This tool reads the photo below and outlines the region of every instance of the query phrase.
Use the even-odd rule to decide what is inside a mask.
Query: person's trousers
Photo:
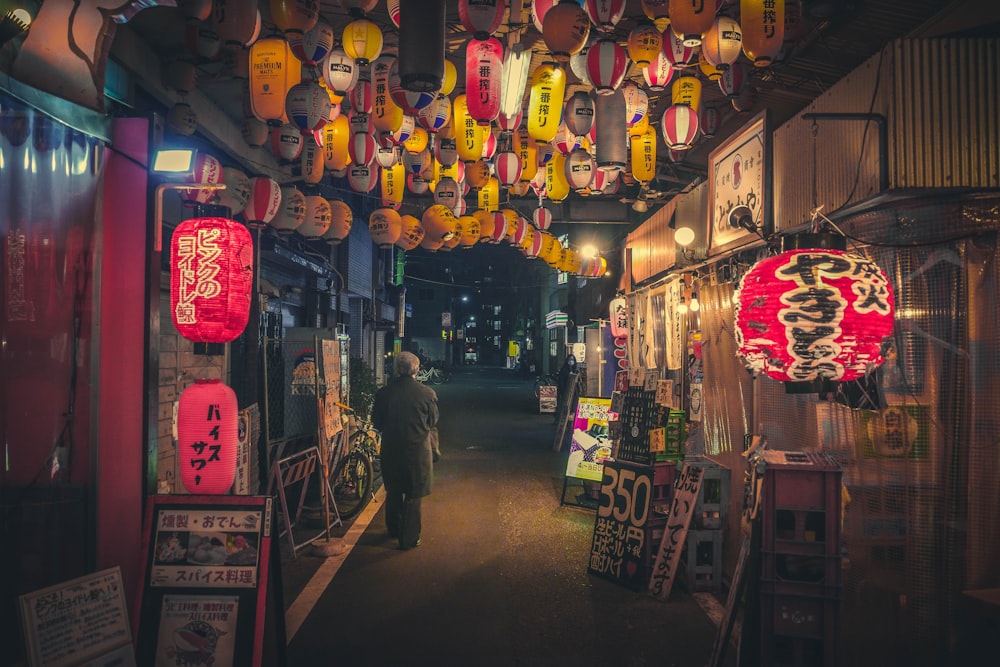
[[[398,537],[400,548],[405,550],[415,547],[420,537],[421,527],[421,497],[407,497],[402,492],[394,491],[386,487],[385,513],[387,529],[390,535]]]

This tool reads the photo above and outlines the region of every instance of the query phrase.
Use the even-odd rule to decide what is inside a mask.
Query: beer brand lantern
[[[554,202],[560,202],[568,196],[570,189],[570,185],[566,175],[567,158],[560,153],[555,153],[552,158],[545,166],[545,175],[544,184],[546,197]]]
[[[884,361],[881,344],[893,331],[894,299],[892,287],[883,271],[869,258],[845,251],[843,238],[823,234],[783,238],[783,248],[792,246],[778,255],[758,262],[741,279],[735,298],[735,330],[739,353],[750,368],[784,382],[849,381],[861,377]],[[818,391],[807,385],[785,385],[789,391]]]
[[[592,180],[592,174],[596,169],[596,165],[592,156],[585,149],[576,149],[565,160],[564,171],[567,182],[570,188],[578,192],[586,190],[589,186]]]
[[[422,179],[413,174],[407,174],[406,179],[407,189],[412,193],[418,195],[423,195],[430,189],[431,183],[428,181]],[[398,203],[395,208],[398,208]]]
[[[740,0],[740,23],[742,30],[742,49],[747,58],[757,67],[766,67],[772,64],[782,47],[784,39],[785,0]]]
[[[576,91],[566,103],[563,123],[573,135],[584,136],[588,134],[594,123],[594,103],[589,94],[583,91]]]
[[[329,230],[332,219],[332,213],[330,203],[326,198],[318,195],[306,195],[305,200],[305,215],[302,223],[296,230],[299,234],[308,239],[319,239]]]
[[[387,146],[377,146],[375,154],[374,163],[383,168],[389,168],[401,162],[401,151],[400,147],[393,145]]]
[[[525,180],[529,181],[534,178],[538,170],[537,153],[537,144],[533,137],[531,137],[527,128],[522,127],[515,133],[514,147],[521,161],[521,180]]]
[[[170,303],[172,319],[178,332],[187,339],[197,342],[228,343],[242,333],[248,321],[252,280],[253,246],[250,232],[238,222],[225,218],[205,217],[182,221],[173,232],[170,253]]]
[[[631,137],[631,171],[634,179],[643,185],[655,177],[657,137],[653,127],[647,127],[646,131],[639,135]]]
[[[403,222],[400,214],[391,208],[379,208],[371,213],[369,219],[369,233],[374,243],[380,248],[389,248],[399,240],[403,229]]]
[[[285,124],[272,128],[271,135],[271,150],[273,154],[281,160],[290,161],[298,159],[302,150],[302,143],[303,135],[298,127],[290,123]]]
[[[696,76],[683,76],[676,79],[672,87],[672,105],[686,105],[692,108],[696,112],[700,110],[701,94],[701,82]]]
[[[458,236],[458,242],[460,247],[467,249],[472,247],[478,243],[480,236],[480,225],[478,220],[475,216],[469,215],[462,215],[458,217],[458,229],[460,230]]]
[[[502,22],[506,6],[505,0],[459,0],[458,6],[460,20],[464,28],[478,40],[486,40],[497,30]]]
[[[551,145],[555,150],[564,155],[568,155],[579,148],[581,144],[581,137],[578,136],[567,127],[565,123],[561,123],[557,131],[556,137],[551,141]]]
[[[426,235],[424,240],[428,239],[432,242],[439,241],[443,242],[452,238],[456,232],[457,219],[451,209],[439,204],[433,204],[422,213],[421,223]]]
[[[687,105],[675,104],[667,108],[661,118],[661,129],[663,140],[667,147],[672,150],[684,150],[689,149],[696,139],[698,134],[698,115],[696,111]]]
[[[296,126],[304,134],[310,134],[320,130],[331,120],[332,105],[327,91],[314,81],[306,80],[297,84],[290,89],[286,97],[286,114],[292,124]]]
[[[335,245],[341,243],[350,233],[353,223],[353,213],[351,209],[344,201],[338,200],[330,200],[331,222],[329,229],[323,234],[322,239],[330,245]]]
[[[644,80],[649,91],[654,92],[659,92],[665,89],[670,82],[674,72],[674,69],[662,50],[657,55],[643,71]]]
[[[359,79],[349,91],[349,97],[352,109],[352,117],[363,115],[367,116],[372,113],[373,105],[373,90],[371,80],[366,78]]]
[[[629,128],[634,128],[637,124],[644,126],[649,123],[644,123],[648,109],[648,95],[636,84],[630,80],[623,84],[621,88],[624,96],[626,112],[625,117],[625,122]],[[643,131],[643,127],[639,127],[633,134]]]
[[[277,29],[286,34],[293,33],[301,34],[313,28],[319,19],[319,3],[312,0],[270,0],[271,17]]]
[[[409,139],[413,131],[416,127],[415,117],[404,114],[401,122],[398,128],[394,131],[390,133],[384,133],[379,135],[378,142],[381,145],[402,145]]]
[[[487,211],[495,211],[498,205],[499,199],[499,183],[496,178],[491,177],[487,179],[486,183],[478,190],[478,207]]]
[[[453,210],[461,196],[461,188],[457,182],[451,177],[443,177],[438,183],[434,191],[434,202],[445,206]]]
[[[494,167],[500,184],[506,187],[511,187],[520,180],[522,171],[520,158],[517,153],[510,151],[505,151],[498,154],[494,160]]]
[[[227,494],[233,485],[236,472],[239,419],[238,402],[234,391],[217,379],[198,378],[182,392],[178,402],[177,426],[178,444],[178,458],[181,480],[185,490],[191,494],[214,495]]]
[[[459,158],[467,162],[473,162],[480,159],[482,154],[484,136],[482,128],[469,112],[467,101],[467,95],[462,94],[455,98],[453,110],[453,116],[456,129],[456,146]]]
[[[515,129],[520,124],[523,98],[528,79],[532,51],[519,43],[507,49],[504,57],[501,74],[500,109],[500,118],[512,119],[516,117],[518,121],[509,123],[512,127],[502,127],[502,129]]]
[[[560,123],[566,84],[566,76],[565,71],[553,63],[543,63],[537,67],[532,76],[531,86],[529,97],[527,127],[528,135],[537,142],[548,142],[554,138]]]
[[[495,214],[479,209],[475,209],[469,214],[476,219],[479,231],[479,243],[483,243],[492,242],[492,236],[494,231],[495,219]]]
[[[348,167],[348,181],[350,186],[355,192],[364,193],[371,192],[377,181],[378,172],[377,168],[372,165],[359,164],[355,163]]]
[[[522,220],[518,223],[524,223],[524,235],[520,242],[512,244],[524,254],[533,246],[535,237],[538,232],[534,228],[531,224]]]
[[[243,211],[250,197],[250,178],[240,169],[233,167],[223,167],[221,181],[227,188],[216,192],[213,201],[219,205],[229,208],[232,216],[237,215]]]
[[[586,0],[583,4],[586,14],[598,31],[606,33],[613,32],[616,26],[624,14],[627,4],[626,0]]]
[[[620,87],[628,67],[628,56],[624,48],[611,39],[605,39],[597,42],[590,47],[587,56],[587,69],[588,75],[598,95],[607,95],[611,94]]]
[[[590,32],[590,21],[585,11],[575,0],[561,0],[560,3],[547,11],[543,20],[541,32],[545,43],[557,61],[568,62],[570,56],[579,52],[585,45]]]
[[[206,185],[218,184],[223,182],[224,171],[220,161],[209,153],[199,152],[196,156],[193,169],[192,181],[197,184]],[[182,197],[186,200],[204,204],[210,202],[215,196],[215,191],[208,189],[181,191]]]
[[[332,121],[325,126],[323,132],[323,156],[325,168],[332,171],[338,171],[346,168],[351,161],[349,144],[351,137],[348,118],[342,115]]]
[[[691,47],[696,47],[702,44],[702,35],[712,27],[717,10],[720,4],[720,0],[705,0],[701,2],[693,2],[689,0],[669,0],[668,5],[672,31],[683,38],[684,45]]]
[[[283,186],[281,190],[281,205],[277,214],[269,225],[280,234],[285,235],[290,234],[298,228],[304,221],[306,212],[306,200],[304,194],[294,186]]]
[[[362,66],[369,64],[381,55],[383,43],[383,34],[376,24],[364,18],[360,18],[349,23],[344,29],[342,36],[342,46],[346,54]]]
[[[395,246],[407,251],[417,248],[423,240],[425,233],[420,223],[420,220],[413,216],[409,215],[401,215],[402,230],[398,239],[395,243]]]
[[[287,41],[279,37],[259,39],[250,49],[250,73],[248,85],[251,110],[254,116],[264,122],[280,124],[285,122],[285,101],[288,91],[301,80],[301,64],[291,51]]]
[[[312,28],[304,32],[291,32],[286,34],[292,52],[302,63],[311,68],[316,67],[330,51],[334,42],[334,35],[332,27],[324,21],[318,20]]]
[[[546,13],[560,1],[558,0],[532,0],[531,5],[531,16],[533,24],[538,32],[542,33],[544,20]]]
[[[718,84],[723,94],[732,99],[738,98],[745,90],[748,77],[747,67],[739,62],[733,63],[726,71],[724,71],[718,80]]]
[[[662,36],[655,26],[650,24],[640,24],[630,32],[627,44],[627,52],[630,59],[641,69],[645,69],[662,51]]]
[[[451,100],[446,96],[439,93],[432,102],[418,112],[417,120],[421,127],[431,133],[436,133],[449,121],[451,114]]]
[[[340,48],[334,48],[326,56],[322,64],[323,78],[329,89],[340,95],[345,95],[355,87],[359,80],[360,66]]]
[[[704,36],[702,47],[702,54],[705,59],[720,70],[725,71],[740,55],[742,48],[742,32],[739,22],[727,16],[717,16],[712,27]]]
[[[681,69],[692,65],[697,62],[699,51],[698,47],[686,46],[683,39],[671,30],[663,32],[662,52],[667,59],[675,69]]]
[[[281,202],[281,189],[279,184],[274,180],[268,177],[255,177],[250,180],[250,196],[243,210],[243,215],[249,227],[257,229],[264,227],[272,221],[280,208]]]
[[[492,37],[484,40],[472,39],[466,44],[466,98],[469,114],[481,125],[488,125],[499,116],[501,95],[501,76],[503,64],[503,50],[499,41]]]

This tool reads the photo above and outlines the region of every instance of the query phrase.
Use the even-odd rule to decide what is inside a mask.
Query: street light
[[[157,174],[163,177],[188,178],[192,177],[195,163],[196,153],[195,149],[158,149],[154,155],[151,168],[152,173]],[[197,183],[180,183],[166,182],[158,185],[155,190],[154,197],[154,251],[161,252],[162,246],[163,195],[168,190],[199,191],[203,190],[216,191],[225,189],[226,185],[222,183],[205,184]]]

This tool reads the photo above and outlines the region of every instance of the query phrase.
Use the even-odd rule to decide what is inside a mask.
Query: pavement
[[[719,631],[720,598],[704,593],[689,594],[677,585],[666,603],[587,573],[595,512],[561,502],[567,453],[553,451],[554,428],[551,414],[539,414],[531,382],[505,369],[471,366],[456,371],[451,382],[433,387],[440,397],[442,458],[435,466],[434,492],[423,501],[422,546],[405,552],[386,534],[381,491],[357,519],[333,530],[333,539],[316,555],[307,547],[293,559],[287,544],[282,544],[282,595],[284,599],[287,665],[390,666],[454,665],[547,667],[604,665],[701,667],[707,664]],[[728,650],[723,666],[736,665],[735,650]]]

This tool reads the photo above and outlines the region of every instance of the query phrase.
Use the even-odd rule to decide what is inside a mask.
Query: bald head
[[[420,364],[418,357],[412,353],[403,351],[396,355],[394,362],[394,369],[397,376],[413,376],[418,372]]]

